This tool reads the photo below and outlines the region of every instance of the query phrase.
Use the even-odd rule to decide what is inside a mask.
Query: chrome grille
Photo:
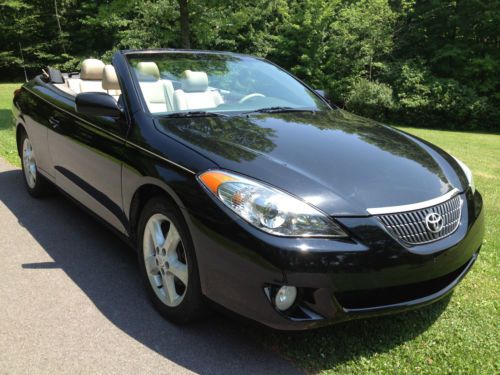
[[[461,217],[461,213],[462,199],[458,195],[442,203],[429,207],[417,210],[390,214],[378,215],[379,218],[391,234],[408,244],[415,245],[423,244],[441,239],[451,234],[458,228]],[[436,213],[442,216],[443,225],[441,229],[436,233],[431,232],[427,227],[425,222],[426,218],[430,213]]]

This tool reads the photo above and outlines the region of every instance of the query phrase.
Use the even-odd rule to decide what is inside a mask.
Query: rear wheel
[[[44,196],[50,191],[50,182],[38,173],[35,153],[30,140],[26,132],[23,132],[20,138],[20,144],[22,168],[26,187],[30,195],[37,198]]]
[[[203,309],[203,303],[196,259],[191,239],[186,225],[179,211],[174,205],[164,198],[153,198],[143,209],[139,223],[138,254],[141,271],[146,287],[155,306],[164,317],[176,323],[184,323],[194,320],[202,315]]]

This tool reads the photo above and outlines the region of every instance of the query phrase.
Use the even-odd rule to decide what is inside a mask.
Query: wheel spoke
[[[155,236],[154,234],[155,242],[155,246],[159,248],[162,246],[165,241],[165,239],[164,235],[162,231],[161,224],[159,221],[155,221],[154,224],[154,230]]]
[[[165,241],[165,239],[161,228],[161,224],[159,220],[154,220],[150,222],[149,229],[153,243],[155,248],[160,248]]]
[[[30,174],[34,181],[36,178],[36,167],[34,163],[31,163],[29,166],[29,170]]]
[[[170,262],[170,265],[169,272],[179,279],[185,286],[187,286],[188,280],[188,269],[186,264],[182,263],[178,260],[174,260],[173,262]]]
[[[175,251],[180,241],[180,236],[178,232],[178,231],[174,225],[171,225],[167,234],[167,237],[165,242],[162,247],[166,250],[167,254],[172,255]]]
[[[149,256],[145,258],[145,263],[148,273],[153,276],[158,274],[159,273],[159,269],[157,263],[156,264],[156,259],[154,255],[149,255]]]
[[[179,297],[175,289],[174,279],[173,275],[169,274],[163,276],[162,281],[162,288],[166,298],[169,303],[172,304]]]

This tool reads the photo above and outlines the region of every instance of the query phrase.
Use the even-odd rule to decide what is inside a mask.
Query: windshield
[[[263,110],[308,110],[312,111],[328,109],[327,105],[312,92],[294,78],[276,66],[256,58],[249,57],[209,53],[185,53],[178,52],[128,56],[128,60],[139,84],[140,90],[151,113],[164,115],[193,113],[206,114],[240,112],[249,112]]]

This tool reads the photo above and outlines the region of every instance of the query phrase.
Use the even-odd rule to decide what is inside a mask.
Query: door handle
[[[60,124],[60,120],[53,116],[49,118],[49,122],[52,128],[55,129],[59,127],[61,123]]]

